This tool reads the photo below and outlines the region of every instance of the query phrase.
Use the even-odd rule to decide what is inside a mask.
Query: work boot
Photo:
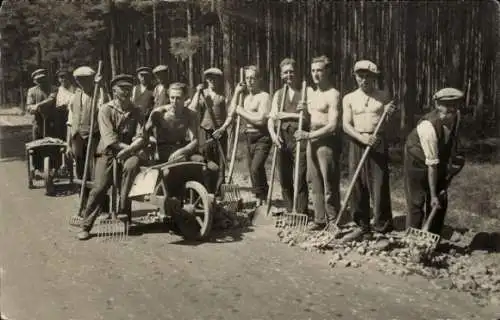
[[[371,232],[369,229],[361,228],[357,228],[352,232],[348,234],[342,238],[342,242],[348,242],[357,241],[370,240],[371,236]]]
[[[90,239],[91,237],[89,232],[85,230],[81,230],[83,231],[80,231],[77,235],[78,240],[81,240],[82,241]]]
[[[75,216],[70,217],[69,223],[71,226],[80,227],[83,220],[83,218],[82,217],[78,215],[73,215]]]

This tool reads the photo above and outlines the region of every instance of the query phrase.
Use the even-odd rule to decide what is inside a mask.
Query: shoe
[[[388,233],[394,230],[394,227],[392,223],[388,223],[382,226],[372,226],[372,228],[375,232],[379,233],[384,234]]]
[[[319,223],[313,222],[312,224],[308,226],[308,230],[311,231],[319,231],[323,230],[326,226],[326,223]]]
[[[341,239],[343,243],[344,242],[348,242],[357,241],[369,240],[371,237],[371,232],[368,230],[366,230],[359,228],[348,234]]]
[[[84,230],[80,231],[77,235],[78,240],[82,240],[81,241],[90,239],[91,237],[89,232]]]

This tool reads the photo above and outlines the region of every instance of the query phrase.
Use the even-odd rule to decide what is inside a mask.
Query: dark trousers
[[[390,193],[388,160],[389,161],[387,144],[383,138],[376,148],[371,149],[354,186],[350,203],[352,216],[355,223],[363,229],[370,230],[370,194],[373,202],[374,228],[377,230],[384,230],[392,226],[392,213]],[[350,176],[352,177],[366,148],[367,147],[356,141],[351,140],[349,154],[349,168]]]
[[[267,196],[268,188],[267,176],[265,166],[272,144],[269,134],[261,132],[246,132],[245,134],[247,147],[246,149],[248,166],[253,189],[256,197],[260,200],[265,200]]]
[[[406,219],[406,227],[422,228],[425,220],[431,212],[430,201],[430,192],[428,178],[428,168],[420,163],[405,150],[404,169],[405,197],[406,195],[408,213]],[[430,226],[429,231],[439,235],[442,231],[447,210],[448,202],[446,195],[440,197],[441,208],[437,210],[436,214]],[[438,194],[443,190],[445,180],[446,174],[440,174],[438,180],[438,186],[437,190]]]
[[[281,135],[283,142],[282,147],[278,152],[278,164],[279,170],[278,172],[281,185],[282,197],[285,203],[287,209],[290,213],[293,208],[294,180],[294,169],[298,164],[298,173],[297,207],[296,210],[300,213],[307,213],[308,203],[307,167],[306,158],[307,142],[302,140],[300,147],[299,160],[297,165],[295,162],[296,157],[297,143],[294,134],[296,130],[293,127],[289,126],[281,130]]]
[[[32,124],[32,140],[37,140],[46,137],[55,137],[54,123],[52,117],[47,117],[45,121],[41,113],[37,112],[34,117]],[[34,169],[43,170],[43,156],[39,154],[35,153],[33,156],[33,163]],[[44,128],[45,130],[45,137],[44,135]]]
[[[335,220],[340,208],[340,163],[341,145],[339,137],[327,137],[309,142],[307,146],[307,162],[308,180],[312,187],[312,197],[316,223],[324,223]]]
[[[220,187],[224,182],[225,178],[225,170],[226,170],[224,162],[222,161],[222,157],[224,157],[227,152],[227,134],[224,134],[219,140],[223,150],[224,154],[221,155],[218,147],[216,143],[211,143],[200,149],[203,156],[208,163],[213,162],[217,166],[218,172],[212,177],[210,177],[210,182],[207,189],[211,193],[218,194]],[[205,134],[205,141],[212,138],[212,134],[214,130],[201,129],[203,134]]]
[[[83,137],[78,133],[72,137],[71,147],[73,152],[76,170],[76,178],[82,180],[84,173],[84,169],[88,144],[89,136]],[[92,181],[94,176],[94,170],[95,154],[97,145],[99,141],[99,135],[95,134],[92,138],[92,149],[89,160],[86,178],[87,181]],[[85,204],[88,199],[90,188],[85,188],[83,195],[84,200],[83,203]]]
[[[64,141],[66,140],[67,132],[67,128],[68,110],[66,106],[60,106],[62,107],[57,107],[54,111],[53,118],[54,120],[53,137],[58,138]]]
[[[95,167],[95,176],[94,185],[90,193],[83,215],[82,229],[86,231],[90,231],[96,219],[100,213],[109,188],[113,183],[113,156],[109,155],[101,155],[97,157]],[[132,156],[126,160],[123,164],[119,166],[118,172],[122,171],[118,178],[120,192],[119,193],[120,198],[119,209],[119,213],[131,215],[131,202],[128,198],[128,194],[131,188],[135,178],[140,169],[138,156]]]

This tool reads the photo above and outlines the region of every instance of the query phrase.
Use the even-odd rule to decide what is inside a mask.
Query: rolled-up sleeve
[[[425,161],[426,165],[435,165],[439,164],[438,145],[437,135],[433,126],[429,121],[422,121],[417,127],[417,132],[425,157]]]
[[[29,88],[27,94],[27,100],[26,102],[27,106],[30,106],[35,104],[36,102],[35,93],[33,88]]]
[[[118,136],[113,127],[112,114],[109,105],[104,105],[100,108],[100,112],[98,114],[98,121],[99,129],[101,137],[101,143],[104,150],[113,145],[119,142]]]

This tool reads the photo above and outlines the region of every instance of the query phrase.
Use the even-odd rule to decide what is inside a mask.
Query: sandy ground
[[[500,316],[499,310],[477,306],[467,294],[435,288],[429,281],[417,276],[406,279],[385,275],[366,265],[356,269],[329,269],[328,256],[305,252],[279,243],[274,226],[265,226],[216,234],[211,241],[204,243],[190,243],[164,230],[147,229],[123,243],[103,242],[96,238],[83,243],[75,239],[76,230],[68,226],[67,221],[78,205],[77,196],[47,197],[42,189],[32,190],[27,189],[25,162],[14,158],[0,163],[1,190],[0,197],[0,265],[2,269],[0,311],[10,319],[92,320],[97,319],[366,319],[495,319]],[[11,140],[8,144],[4,138],[2,145],[3,150],[20,142]]]

